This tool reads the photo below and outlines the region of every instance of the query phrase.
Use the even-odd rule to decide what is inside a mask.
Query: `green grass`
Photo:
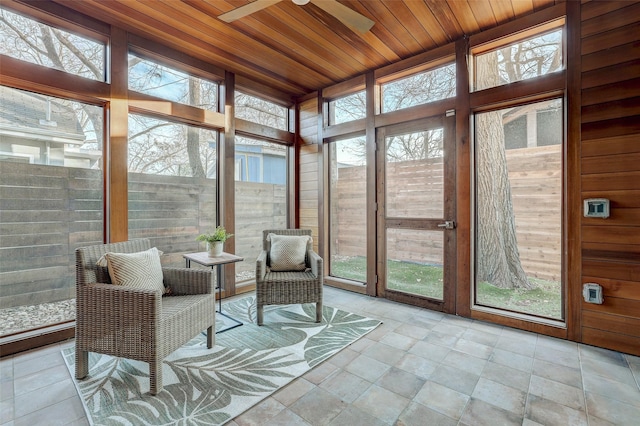
[[[537,286],[532,290],[510,289],[502,289],[485,282],[479,283],[477,293],[477,303],[483,305],[557,319],[561,319],[561,291],[559,282],[547,281],[530,277],[530,281]],[[443,276],[441,267],[401,261],[388,261],[388,288],[390,289],[419,295],[439,299],[443,298]],[[364,257],[341,257],[333,260],[331,267],[331,274],[338,277],[366,282],[366,265]]]

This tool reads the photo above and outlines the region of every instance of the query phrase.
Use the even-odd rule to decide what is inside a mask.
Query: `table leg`
[[[218,265],[217,276],[217,285],[218,291],[219,305],[218,314],[219,314],[236,323],[220,330],[216,330],[216,334],[228,331],[235,328],[243,325],[243,323],[237,319],[232,317],[229,315],[222,312],[222,295],[221,297],[222,284],[221,280],[222,274],[222,265]]]

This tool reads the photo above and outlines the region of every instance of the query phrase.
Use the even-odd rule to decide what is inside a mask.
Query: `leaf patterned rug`
[[[265,306],[265,321],[262,327],[256,326],[254,296],[223,303],[223,312],[241,320],[244,325],[216,335],[216,345],[211,349],[206,349],[206,336],[199,335],[164,360],[163,369],[164,390],[156,396],[149,395],[148,363],[92,353],[89,359],[90,371],[86,379],[80,381],[74,380],[90,421],[96,425],[170,425],[221,425],[232,419],[377,327],[381,322],[324,305],[322,323],[315,323],[315,304],[272,306]],[[67,347],[62,353],[73,379],[75,350]],[[217,315],[217,330],[224,326],[225,316]]]

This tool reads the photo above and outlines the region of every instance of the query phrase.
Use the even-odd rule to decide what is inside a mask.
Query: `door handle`
[[[443,223],[441,223],[437,225],[438,227],[447,229],[452,230],[450,229],[455,229],[456,225],[454,221],[446,221]]]

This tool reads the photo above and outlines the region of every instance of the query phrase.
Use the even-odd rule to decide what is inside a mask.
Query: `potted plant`
[[[222,226],[217,226],[214,232],[201,234],[195,239],[198,241],[202,241],[207,243],[207,251],[210,257],[214,257],[221,256],[223,249],[223,245],[225,241],[233,236],[233,234],[227,233],[225,228]]]

